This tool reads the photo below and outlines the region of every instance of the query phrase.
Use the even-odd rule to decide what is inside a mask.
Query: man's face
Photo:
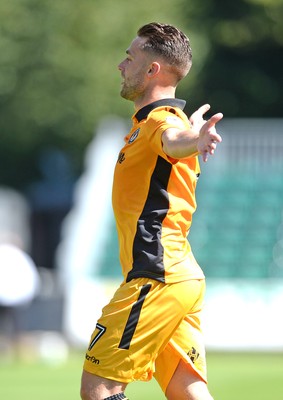
[[[149,57],[147,53],[140,49],[140,45],[143,44],[146,39],[140,37],[136,37],[133,41],[127,51],[126,50],[127,56],[119,65],[118,68],[121,72],[123,80],[120,94],[124,98],[129,100],[134,101],[143,96],[146,88],[146,74],[148,70],[150,63]]]

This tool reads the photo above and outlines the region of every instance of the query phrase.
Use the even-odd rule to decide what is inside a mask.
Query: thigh
[[[201,317],[203,305],[203,301],[205,290],[205,282],[203,281],[198,283],[202,286],[198,297],[193,307],[188,312],[170,339],[166,346],[158,356],[155,363],[155,377],[165,394],[168,385],[181,361],[187,366],[188,370],[192,372],[194,376],[198,376],[205,383],[207,379],[206,368],[206,362],[205,349],[203,335],[201,328]],[[193,286],[198,284],[191,281]]]
[[[199,375],[198,376],[188,363],[187,364],[181,359],[170,381],[166,390],[166,398],[169,400],[213,400],[213,399],[208,390],[207,383],[202,380]]]
[[[127,385],[123,383],[114,381],[88,373],[87,371],[83,371],[81,382],[81,399],[91,399],[93,400],[97,399],[106,398],[112,395],[120,393],[125,391]]]

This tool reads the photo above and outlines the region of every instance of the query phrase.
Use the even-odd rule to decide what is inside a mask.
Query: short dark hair
[[[184,33],[174,26],[167,24],[152,22],[141,27],[137,32],[138,36],[147,38],[147,40],[142,47],[143,50],[151,52],[161,57],[169,64],[176,75],[177,81],[181,80],[185,76],[186,76],[190,69],[192,64],[192,52],[189,39]]]

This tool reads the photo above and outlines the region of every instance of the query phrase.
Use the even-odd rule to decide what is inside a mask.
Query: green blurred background
[[[119,98],[120,74],[116,66],[124,58],[125,51],[140,25],[155,20],[175,24],[185,31],[191,39],[194,59],[194,65],[189,76],[180,86],[178,95],[188,100],[188,113],[205,102],[210,102],[214,111],[222,111],[226,117],[282,117],[282,59],[283,31],[282,20],[283,12],[281,0],[239,0],[235,2],[220,0],[186,1],[182,0],[153,2],[149,0],[135,3],[122,0],[118,3],[111,0],[59,0],[14,0],[1,2],[0,7],[0,112],[1,142],[0,155],[1,163],[0,178],[1,182],[23,190],[41,174],[38,164],[38,153],[47,146],[55,147],[67,153],[77,174],[81,171],[83,152],[93,135],[101,117],[110,113],[129,118],[132,112],[132,104]]]
[[[282,378],[283,368],[281,356],[275,354],[235,353],[208,353],[208,359],[210,388],[215,400],[249,400],[253,399],[262,400],[269,398],[276,400],[282,400]],[[19,396],[23,400],[37,399],[46,400],[66,400],[79,400],[79,391],[81,371],[81,358],[79,354],[73,353],[65,365],[55,365],[43,363],[30,364],[19,362],[12,365],[0,366],[0,397],[9,400],[17,400]],[[127,388],[126,393],[131,400],[142,400],[146,398],[153,400],[165,400],[164,396],[156,382],[153,380],[145,383],[135,382]]]
[[[188,114],[204,103],[210,103],[214,112],[223,111],[225,118],[218,126],[224,139],[214,159],[203,165],[197,193],[198,207],[189,238],[196,256],[207,275],[207,309],[204,322],[207,339],[210,383],[215,399],[282,399],[283,329],[281,314],[283,302],[283,90],[282,66],[283,62],[283,0],[240,0],[233,2],[222,0],[170,0],[137,2],[104,0],[14,0],[0,2],[0,161],[0,234],[9,232],[21,236],[24,251],[29,254],[40,272],[41,289],[32,302],[18,309],[0,308],[0,398],[11,400],[18,398],[77,399],[84,347],[103,302],[111,295],[120,278],[117,242],[110,201],[111,171],[106,167],[117,154],[114,129],[122,136],[127,129],[133,110],[132,104],[120,98],[120,74],[117,68],[138,28],[147,22],[158,21],[178,25],[190,38],[193,51],[193,68],[178,89],[177,96],[187,101],[186,110]],[[154,382],[129,389],[129,398],[163,398]],[[86,210],[86,220],[83,225],[76,219],[82,208]],[[92,186],[82,189],[92,170],[95,177]],[[18,205],[23,203],[24,217],[20,217]],[[21,197],[21,202],[7,200],[17,195]],[[14,218],[24,219],[19,227]]]

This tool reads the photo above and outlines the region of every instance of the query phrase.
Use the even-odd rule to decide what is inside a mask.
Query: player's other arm
[[[192,126],[189,130],[180,130],[176,128],[170,128],[164,131],[162,136],[163,148],[164,151],[169,157],[177,159],[183,158],[198,154],[202,155],[204,161],[207,161],[209,154],[213,155],[218,143],[222,141],[221,136],[216,131],[215,125],[224,117],[222,113],[215,114],[207,121],[203,120],[203,115],[209,110],[210,106],[208,105],[204,105],[197,110],[190,118]]]

